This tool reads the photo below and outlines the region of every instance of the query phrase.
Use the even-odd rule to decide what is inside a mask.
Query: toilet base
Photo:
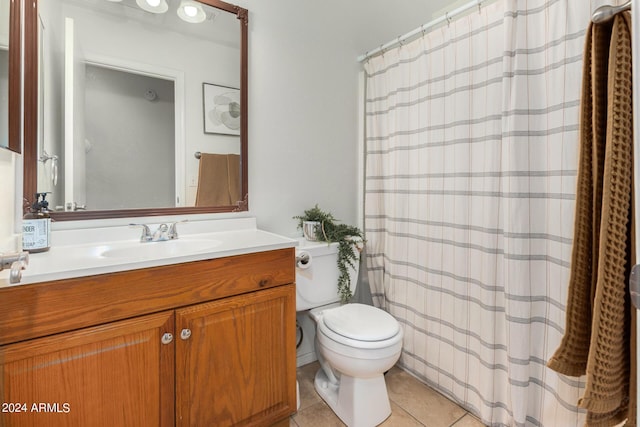
[[[324,371],[320,369],[316,374],[314,384],[317,392],[339,418],[349,427],[368,427],[380,425],[391,413],[391,409],[387,392],[384,376],[380,374],[371,378],[355,378],[342,374],[339,384],[332,384]]]

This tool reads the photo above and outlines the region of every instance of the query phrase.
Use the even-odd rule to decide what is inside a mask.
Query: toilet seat
[[[392,346],[398,343],[402,338],[400,326],[396,319],[383,310],[367,305],[352,303],[324,311],[318,322],[318,330],[328,338],[338,343],[360,349],[378,349]]]

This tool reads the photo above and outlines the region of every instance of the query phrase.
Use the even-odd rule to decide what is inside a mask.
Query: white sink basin
[[[98,255],[108,258],[133,258],[138,259],[142,258],[146,259],[153,258],[164,258],[208,251],[220,245],[221,241],[209,239],[179,239],[166,241],[139,243],[139,242],[129,246],[117,247],[108,247]]]
[[[194,221],[180,225],[180,237],[176,240],[142,243],[135,237],[140,235],[127,225],[121,225],[65,230],[53,230],[52,235],[53,245],[49,251],[32,255],[27,269],[23,271],[22,279],[19,285],[23,285],[68,279],[183,263],[296,247],[297,241],[257,229],[255,218],[235,218]],[[0,272],[0,290],[5,287],[16,285],[10,283],[9,277],[10,271],[6,269]],[[152,224],[155,230],[158,225]]]

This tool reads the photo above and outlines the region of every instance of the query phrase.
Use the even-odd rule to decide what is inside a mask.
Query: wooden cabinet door
[[[174,342],[162,344],[163,333],[174,333],[174,311],[165,312],[4,346],[0,347],[0,405],[0,426],[46,426],[50,427],[67,426],[154,426],[171,426],[174,422]]]
[[[293,413],[296,407],[295,376],[295,285],[287,285],[176,310],[176,425],[197,427],[251,425],[269,426]]]

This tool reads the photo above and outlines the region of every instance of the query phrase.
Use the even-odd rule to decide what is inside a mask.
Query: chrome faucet
[[[177,224],[187,222],[188,220],[185,220],[187,219],[175,222],[169,227],[168,234],[169,239],[174,240],[174,239],[178,239],[179,235],[178,236]]]
[[[153,237],[150,230],[148,226],[144,224],[138,224],[132,223],[128,225],[131,227],[141,227],[142,229],[142,234],[140,238],[140,242],[144,243],[145,242],[151,242]]]
[[[76,202],[67,202],[65,206],[65,211],[72,211],[85,210],[87,209],[87,205],[86,204],[82,205],[80,205]]]
[[[178,223],[186,222],[188,220],[183,220],[172,223],[170,226],[165,223],[160,224],[154,233],[152,234],[150,229],[148,225],[142,224],[129,224],[129,226],[134,227],[142,227],[142,234],[140,240],[141,243],[150,242],[154,242],[172,240],[178,239],[178,235],[177,226]]]
[[[22,275],[22,270],[26,269],[26,268],[29,263],[29,254],[25,251],[14,253],[0,253],[0,271],[6,268],[10,268],[10,278],[9,282],[12,284],[19,283],[21,279]]]
[[[163,241],[170,240],[168,233],[168,229],[169,229],[168,225],[164,223],[163,223],[159,225],[157,229],[154,233],[152,237],[152,241]]]

